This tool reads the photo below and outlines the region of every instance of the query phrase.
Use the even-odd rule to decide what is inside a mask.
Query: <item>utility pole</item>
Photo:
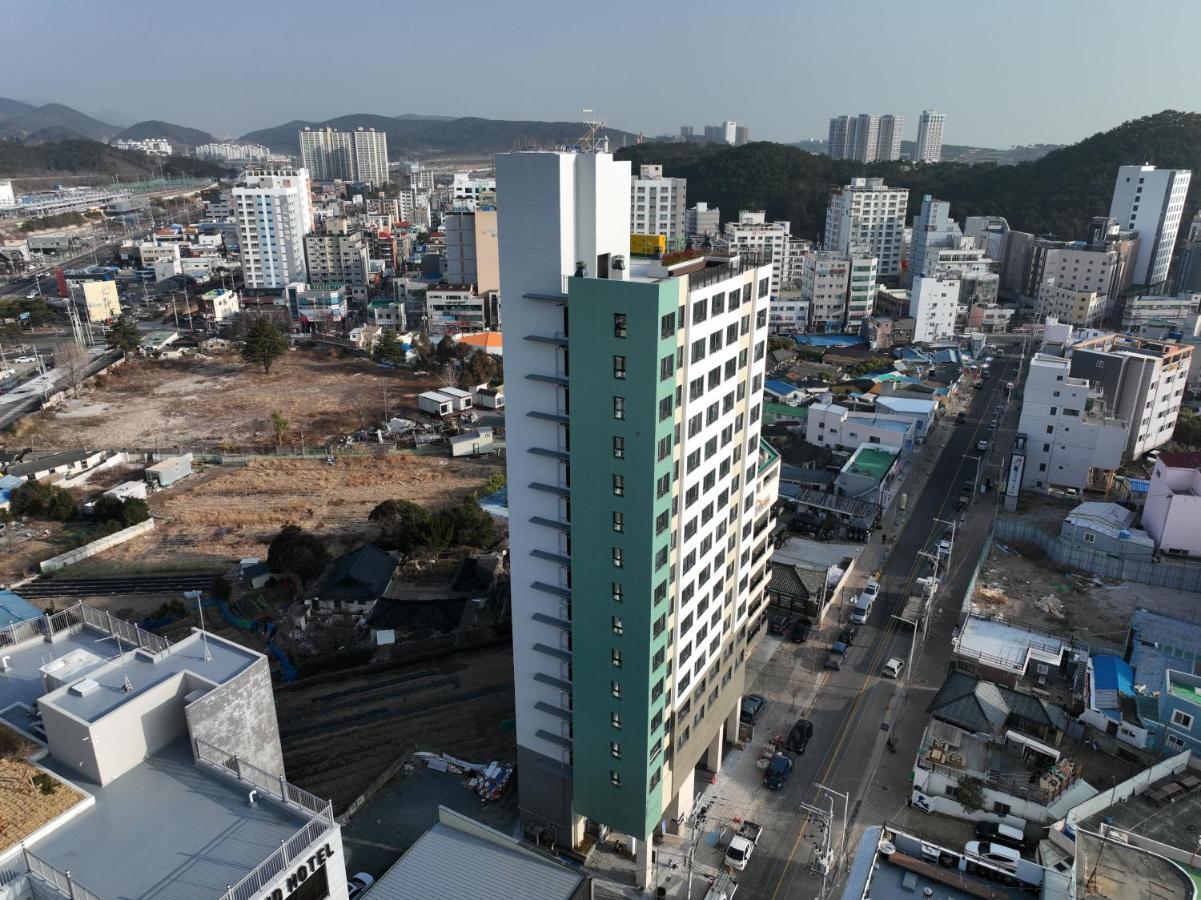
[[[810,864],[810,871],[819,871],[822,877],[822,883],[819,895],[819,900],[823,900],[827,896],[829,871],[832,858],[831,849],[831,837],[833,813],[833,797],[827,795],[829,809],[825,809],[803,802],[800,805],[801,810],[816,818],[821,832],[822,843],[820,848],[815,847],[815,857]]]
[[[700,798],[696,798],[687,820],[689,831],[689,841],[685,863],[687,870],[687,878],[685,900],[691,900],[691,895],[694,867],[694,862],[696,847],[698,842],[697,833],[706,820],[713,801],[710,801],[703,806],[699,804]]]
[[[842,793],[824,785],[815,783],[816,787],[830,795],[841,799],[843,810],[842,818],[843,823],[838,854],[836,858],[845,863],[849,862],[848,855],[849,803],[849,793]]]

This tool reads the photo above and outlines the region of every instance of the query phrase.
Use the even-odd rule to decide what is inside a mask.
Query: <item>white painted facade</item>
[[[854,178],[850,183],[832,194],[827,212],[823,245],[826,250],[849,252],[853,244],[866,245],[878,261],[878,274],[882,279],[900,275],[908,190],[889,188],[881,178]]]
[[[724,229],[724,236],[733,251],[751,253],[770,258],[772,267],[771,292],[776,295],[787,284],[786,279],[793,266],[789,258],[790,244],[790,223],[786,221],[766,222],[764,211],[740,211],[738,222],[727,222]]]
[[[1133,284],[1157,285],[1166,280],[1191,177],[1190,170],[1159,169],[1149,165],[1120,166],[1116,179],[1109,215],[1117,220],[1120,228],[1134,230],[1139,233],[1139,250],[1133,273]]]
[[[710,207],[706,202],[698,202],[695,206],[686,209],[685,231],[688,237],[716,237],[721,233],[720,224],[720,209],[716,207]]]
[[[769,308],[769,328],[772,334],[785,333],[800,333],[806,330],[809,320],[809,303],[793,292],[788,293],[792,295],[772,296]]]
[[[381,130],[357,128],[353,133],[353,168],[355,180],[369,183],[374,187],[381,187],[389,182],[387,140],[387,134]]]
[[[915,162],[939,162],[941,158],[944,128],[946,115],[933,110],[923,110],[919,118],[916,153]]]
[[[1050,316],[1064,322],[1082,327],[1094,327],[1101,324],[1107,306],[1105,296],[1096,291],[1076,290],[1056,285],[1053,281],[1047,280],[1039,287],[1036,310],[1039,318]]]
[[[678,249],[684,246],[686,231],[685,213],[687,183],[685,178],[664,178],[661,165],[642,165],[638,175],[631,178],[631,206],[630,229],[633,234],[658,234],[666,237],[669,249]]]
[[[312,230],[313,224],[309,175],[305,169],[252,169],[245,171],[232,191],[245,285],[250,288],[282,288],[291,283],[308,281],[303,237]]]
[[[853,451],[863,444],[878,445],[895,451],[903,456],[912,450],[916,439],[916,424],[913,419],[902,415],[853,412],[847,408],[831,402],[821,402],[807,406],[806,441],[814,446]]]
[[[1090,482],[1093,470],[1112,471],[1120,465],[1127,435],[1126,422],[1089,412],[1090,406],[1100,398],[1098,392],[1084,379],[1070,376],[1070,360],[1039,352],[1031,360],[1024,388],[1018,433],[1026,436],[1025,461],[1022,489],[1051,487],[1084,489]]]
[[[1184,293],[1173,296],[1167,295],[1138,295],[1127,298],[1124,305],[1121,328],[1125,331],[1135,330],[1141,325],[1156,320],[1183,321],[1201,311],[1201,293]]]
[[[1193,455],[1175,454],[1164,454],[1155,463],[1142,515],[1141,524],[1162,552],[1201,556],[1201,472]]]
[[[921,276],[914,278],[910,291],[909,316],[915,320],[914,342],[930,342],[954,336],[960,290],[960,279],[939,273],[933,276]]]

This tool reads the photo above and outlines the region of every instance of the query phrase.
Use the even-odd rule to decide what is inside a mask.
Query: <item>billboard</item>
[[[89,281],[83,283],[82,287],[88,322],[94,323],[105,322],[120,316],[121,310],[119,297],[116,283],[112,281]]]

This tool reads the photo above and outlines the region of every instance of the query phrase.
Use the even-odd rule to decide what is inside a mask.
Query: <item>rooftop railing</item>
[[[72,877],[69,871],[60,870],[38,857],[26,848],[22,848],[20,860],[28,874],[38,879],[65,897],[75,900],[103,900],[100,896],[89,890]]]
[[[50,636],[84,625],[114,636],[127,645],[155,653],[167,651],[171,645],[167,639],[147,631],[138,626],[86,605],[81,601],[72,607],[0,628],[0,647],[11,646],[31,639]]]

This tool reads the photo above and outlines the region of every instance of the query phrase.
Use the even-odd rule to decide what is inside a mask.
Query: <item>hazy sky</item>
[[[320,119],[353,112],[471,115],[515,119],[579,120],[581,107],[593,108],[613,126],[653,135],[730,119],[750,125],[752,137],[785,141],[825,136],[831,115],[893,112],[906,116],[905,138],[914,139],[919,111],[929,106],[947,113],[946,142],[1000,147],[1037,142],[1071,142],[1129,119],[1164,109],[1201,110],[1201,81],[1195,67],[1196,40],[1201,31],[1201,0],[777,0],[488,0],[362,2],[355,0],[265,0],[168,3],[161,0],[38,0],[4,4],[0,96],[62,102],[92,114],[117,110],[133,119],[161,119],[230,136],[296,119]]]

